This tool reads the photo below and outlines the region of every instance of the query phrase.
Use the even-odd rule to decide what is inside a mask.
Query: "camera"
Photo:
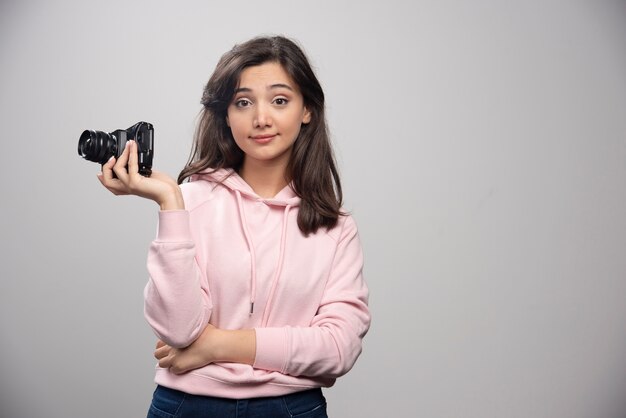
[[[122,153],[126,145],[129,140],[134,140],[137,145],[139,173],[144,176],[149,177],[152,171],[152,167],[154,139],[154,130],[152,124],[145,122],[139,122],[125,130],[120,129],[109,133],[92,130],[85,130],[80,136],[78,144],[78,154],[87,160],[102,164],[104,164],[113,156],[117,159]]]

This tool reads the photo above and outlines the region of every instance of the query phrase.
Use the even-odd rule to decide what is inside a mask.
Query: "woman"
[[[153,200],[160,206],[158,233],[149,250],[148,267],[150,278],[145,291],[145,316],[159,338],[155,355],[159,362],[155,378],[157,385],[148,417],[306,416],[326,418],[326,404],[320,388],[329,386],[354,366],[370,323],[367,287],[362,277],[362,252],[354,219],[341,211],[342,192],[325,120],[323,91],[303,51],[292,41],[281,36],[256,38],[236,46],[221,58],[203,93],[203,108],[189,163],[182,171],[177,182],[156,170],[149,179],[138,174],[136,145],[131,141],[117,161],[113,158],[103,166],[99,179],[113,194],[133,194]]]

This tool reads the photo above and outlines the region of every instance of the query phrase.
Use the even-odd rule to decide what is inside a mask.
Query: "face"
[[[227,112],[227,122],[236,143],[245,154],[244,165],[256,164],[286,167],[290,157],[292,148],[302,125],[310,122],[311,116],[304,104],[302,95],[296,85],[279,63],[270,62],[247,68],[242,71],[237,90]]]

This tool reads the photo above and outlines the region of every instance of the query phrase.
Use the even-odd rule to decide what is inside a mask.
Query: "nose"
[[[255,128],[263,128],[272,125],[272,119],[270,114],[270,110],[265,106],[260,104],[256,106],[256,110],[253,123]]]

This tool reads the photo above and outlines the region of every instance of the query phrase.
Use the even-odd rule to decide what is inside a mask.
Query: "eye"
[[[234,105],[238,108],[242,108],[250,106],[252,104],[250,100],[243,98],[235,100]]]
[[[279,106],[283,106],[288,104],[288,99],[281,97],[277,97],[279,98],[274,99],[274,103]]]

